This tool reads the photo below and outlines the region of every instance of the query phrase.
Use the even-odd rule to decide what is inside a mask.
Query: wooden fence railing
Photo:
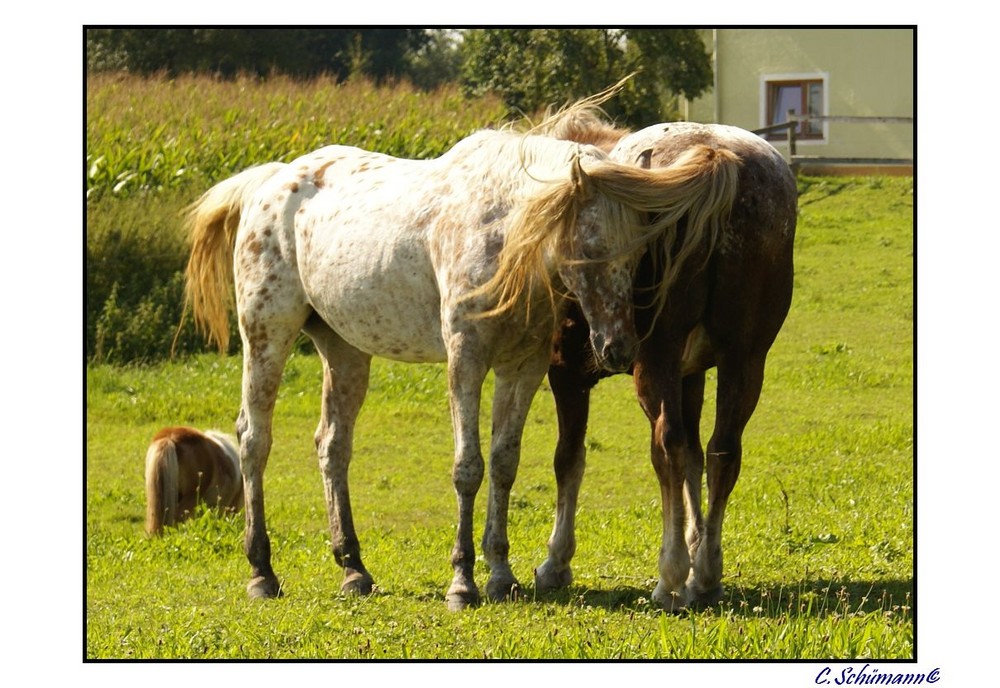
[[[807,122],[883,123],[913,123],[913,117],[877,116],[831,116],[801,115],[789,110],[786,122],[769,126],[754,130],[753,133],[763,136],[785,130],[787,138],[789,161],[793,168],[806,161],[832,165],[841,164],[870,165],[907,165],[912,166],[913,162],[912,158],[860,158],[806,157],[797,155],[796,131],[800,123]]]

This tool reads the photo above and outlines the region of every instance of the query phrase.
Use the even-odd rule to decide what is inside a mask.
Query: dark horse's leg
[[[692,570],[687,585],[687,593],[691,603],[700,605],[713,604],[721,598],[723,565],[722,532],[726,505],[739,477],[742,460],[742,434],[759,401],[764,379],[766,357],[782,325],[791,300],[792,286],[792,234],[783,230],[780,222],[762,224],[761,235],[754,234],[756,250],[742,255],[742,262],[719,261],[715,306],[704,321],[713,344],[718,373],[715,426],[707,450],[707,469],[708,513],[696,541],[689,540],[692,553]],[[794,203],[791,203],[787,225],[794,228]],[[760,235],[770,237],[770,243],[764,242]]]
[[[582,383],[573,372],[558,368],[550,368],[549,381],[555,400],[558,419],[558,438],[554,459],[554,468],[557,484],[557,502],[554,526],[548,542],[549,557],[535,570],[535,585],[538,592],[566,587],[573,581],[570,562],[575,552],[575,511],[584,473],[586,452],[585,441],[589,408],[590,387]]]
[[[691,576],[687,586],[690,601],[699,604],[713,604],[721,598],[723,562],[721,537],[726,504],[739,476],[742,458],[742,434],[758,402],[763,383],[765,355],[730,352],[719,359],[716,421],[714,431],[707,450],[708,511],[700,541],[695,545]]]
[[[558,437],[554,460],[554,468],[557,484],[557,502],[554,526],[548,544],[549,553],[547,558],[535,571],[535,587],[539,592],[566,587],[572,582],[570,562],[575,552],[575,511],[584,473],[586,452],[585,441],[589,411],[590,391],[598,380],[588,338],[589,328],[577,307],[571,306],[569,315],[559,334],[552,363],[549,368],[548,379],[555,400],[558,422]]]
[[[324,363],[324,373],[321,417],[315,436],[331,533],[332,550],[336,561],[344,570],[343,592],[366,595],[372,593],[373,579],[362,562],[359,542],[354,526],[348,486],[348,471],[352,453],[354,425],[367,391],[371,357],[348,344],[314,316],[305,329],[314,342]]]
[[[684,499],[686,510],[686,540],[690,557],[693,562],[704,533],[704,524],[702,510],[702,483],[705,466],[705,458],[700,436],[700,421],[704,401],[705,381],[705,372],[697,372],[684,376],[682,384],[682,397],[684,425],[687,437],[686,472],[684,487]]]
[[[651,424],[651,458],[661,489],[663,528],[658,564],[659,580],[653,594],[654,601],[668,611],[675,611],[687,606],[689,600],[684,587],[690,571],[689,541],[697,539],[699,490],[703,460],[698,428],[701,406],[702,378],[699,374],[689,379],[684,378],[681,364],[685,342],[675,334],[662,332],[653,338],[659,345],[641,353],[635,367],[635,381],[640,403]]]

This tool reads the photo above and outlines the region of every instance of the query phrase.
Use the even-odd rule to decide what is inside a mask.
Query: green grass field
[[[275,441],[265,479],[274,566],[287,592],[284,599],[250,603],[243,590],[250,571],[242,552],[242,520],[206,512],[156,540],[143,537],[142,460],[154,430],[169,423],[231,429],[239,406],[240,359],[207,354],[146,367],[88,366],[86,373],[86,658],[345,658],[912,659],[914,655],[914,419],[913,180],[908,178],[802,179],[794,299],[789,318],[770,355],[763,398],[745,434],[743,470],[726,515],[726,597],[719,608],[671,617],[650,606],[660,529],[659,490],[648,457],[648,429],[627,376],[612,378],[598,386],[592,405],[587,473],[580,500],[574,585],[563,593],[535,596],[531,570],[544,559],[556,491],[550,467],[555,440],[554,407],[548,391],[541,389],[527,423],[521,467],[511,500],[511,562],[525,589],[525,599],[454,614],[444,608],[457,508],[449,475],[452,452],[443,367],[377,362],[357,430],[351,488],[356,522],[366,561],[379,589],[363,600],[339,595],[340,574],[331,554],[312,436],[319,413],[320,371],[315,356],[296,354],[288,364],[275,415]],[[713,405],[708,403],[703,422],[703,438],[711,427]],[[485,496],[478,499],[477,538],[482,528]],[[476,577],[483,586],[487,574],[483,563]]]

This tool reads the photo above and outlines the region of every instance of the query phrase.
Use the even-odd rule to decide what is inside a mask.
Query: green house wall
[[[765,82],[770,78],[788,75],[796,78],[821,77],[825,82],[824,115],[833,116],[914,117],[915,30],[907,28],[845,28],[757,29],[756,28],[704,30],[703,36],[715,69],[715,86],[700,98],[683,104],[686,120],[729,124],[752,130],[766,126]],[[844,157],[913,158],[914,127],[911,123],[856,123],[830,122],[825,125],[825,138],[817,141],[799,140],[797,146],[798,155]],[[772,142],[787,155],[787,144],[781,139]]]

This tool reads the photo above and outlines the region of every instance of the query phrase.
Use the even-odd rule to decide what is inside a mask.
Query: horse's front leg
[[[509,565],[508,513],[510,492],[515,479],[519,462],[523,429],[533,398],[544,376],[548,360],[548,352],[544,351],[532,361],[515,371],[496,370],[490,462],[490,476],[486,520],[482,545],[485,558],[490,568],[490,576],[487,586],[487,596],[495,602],[515,598],[519,592],[520,586]]]
[[[445,597],[449,609],[460,610],[479,603],[479,592],[474,579],[475,549],[473,535],[474,502],[484,475],[484,461],[480,445],[479,418],[482,386],[488,369],[485,360],[467,335],[457,334],[449,338],[448,380],[455,449],[452,477],[458,503],[458,527],[451,560],[455,575]]]
[[[575,513],[585,468],[586,450],[585,442],[588,420],[591,383],[582,378],[582,369],[551,366],[549,373],[549,382],[555,402],[558,422],[558,436],[553,465],[557,484],[557,499],[554,526],[548,542],[548,557],[534,572],[536,590],[540,592],[567,587],[572,581],[570,562],[575,553]]]

